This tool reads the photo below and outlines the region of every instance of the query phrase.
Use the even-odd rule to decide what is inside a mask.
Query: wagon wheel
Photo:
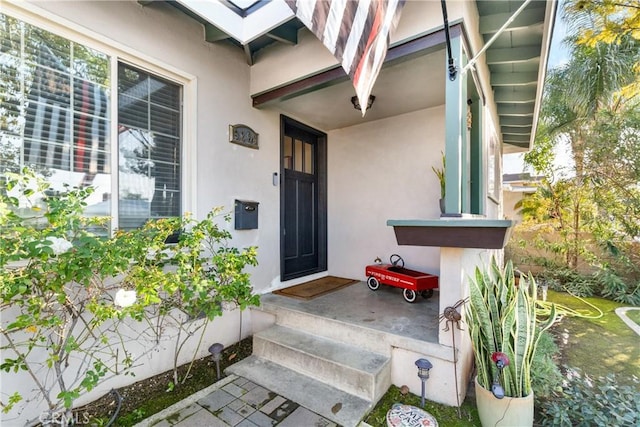
[[[404,266],[404,261],[402,257],[400,255],[396,254],[392,254],[390,257],[390,261],[393,266],[403,268]]]
[[[380,284],[378,280],[375,277],[371,276],[367,279],[367,284],[370,290],[375,291],[379,289],[380,288]]]
[[[433,289],[428,289],[430,290],[425,290],[421,292],[421,296],[426,299],[430,298],[432,297],[434,293]]]
[[[417,293],[414,291],[410,289],[404,289],[403,292],[403,296],[406,302],[412,303],[415,302],[417,297]]]

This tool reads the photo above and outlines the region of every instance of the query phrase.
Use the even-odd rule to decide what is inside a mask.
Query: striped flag
[[[338,60],[352,81],[364,115],[366,111],[367,101],[383,63],[388,49],[390,34],[395,28],[399,20],[401,10],[406,0],[285,0],[300,21],[316,35]]]

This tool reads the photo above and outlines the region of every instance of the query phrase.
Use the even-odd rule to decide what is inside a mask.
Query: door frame
[[[327,134],[284,115],[280,115],[280,192],[280,267],[281,281],[289,280],[320,272],[327,270]],[[317,196],[317,200],[316,213],[318,222],[317,237],[318,265],[315,269],[284,276],[285,264],[285,244],[283,231],[285,226],[284,218],[285,206],[284,193],[285,195],[284,182],[284,139],[286,126],[293,126],[311,134],[317,137],[316,156]]]

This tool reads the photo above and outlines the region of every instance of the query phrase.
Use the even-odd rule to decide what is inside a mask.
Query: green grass
[[[614,373],[619,383],[636,386],[630,378],[634,375],[640,378],[640,339],[615,313],[615,309],[626,305],[601,298],[593,297],[583,299],[600,309],[604,315],[598,318],[599,312],[583,302],[567,293],[556,292],[549,290],[548,301],[571,308],[586,317],[565,317],[552,328],[561,348],[560,364],[579,369],[585,374],[596,377]],[[424,409],[435,417],[441,427],[480,426],[474,399],[466,399],[461,408],[462,417],[458,418],[457,408],[426,401]],[[386,427],[386,414],[395,402],[420,407],[420,397],[410,394],[402,396],[398,387],[392,385],[365,420],[369,424],[375,427]],[[640,324],[640,309],[626,312],[635,321]]]
[[[640,309],[636,309],[638,310],[630,310],[626,312],[627,317],[633,321],[638,325],[640,325]]]
[[[435,417],[440,427],[462,427],[481,426],[475,406],[475,401],[471,402],[467,399],[460,408],[461,418],[459,418],[457,408],[439,404],[427,400],[423,409]],[[386,416],[388,411],[394,403],[400,403],[420,407],[420,397],[409,393],[403,396],[398,387],[392,385],[369,415],[365,418],[365,422],[374,427],[387,427]],[[427,381],[427,387],[430,385]]]
[[[604,376],[610,373],[616,374],[616,378],[622,383],[632,384],[630,379],[631,375],[640,376],[640,341],[638,335],[627,326],[615,313],[615,309],[626,305],[597,297],[592,297],[583,299],[603,311],[603,316],[595,319],[587,318],[566,317],[558,324],[554,326],[554,332],[561,341],[560,346],[564,348],[562,364],[572,367],[579,368],[586,374],[593,376]],[[549,291],[548,301],[563,305],[585,314],[598,315],[596,311],[581,301],[569,294]]]

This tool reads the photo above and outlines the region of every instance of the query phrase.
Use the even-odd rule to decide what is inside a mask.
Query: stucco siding
[[[364,266],[372,263],[377,256],[386,262],[391,254],[398,253],[403,257],[407,266],[437,274],[439,267],[439,248],[398,246],[392,228],[386,225],[387,219],[402,218],[435,218],[439,216],[439,184],[430,166],[439,166],[441,152],[444,148],[444,105],[433,108],[330,132],[328,153],[329,163],[328,201],[329,211],[329,269],[332,274],[349,277],[364,279]]]
[[[68,20],[65,26],[90,37],[122,49],[122,55],[136,64],[148,62],[160,68],[166,68],[191,77],[191,83],[185,94],[185,104],[194,103],[193,108],[185,113],[187,122],[184,132],[195,134],[189,143],[195,144],[193,159],[184,164],[186,176],[193,175],[193,181],[186,191],[191,195],[192,203],[184,209],[201,218],[213,207],[224,206],[226,211],[233,212],[235,198],[259,201],[259,226],[257,230],[233,231],[232,245],[241,246],[257,245],[259,266],[250,270],[256,291],[264,290],[279,273],[279,187],[272,184],[272,173],[279,170],[279,118],[278,113],[253,109],[249,92],[249,68],[241,50],[226,43],[211,44],[204,41],[202,25],[163,2],[157,2],[145,7],[135,2],[39,2],[34,5],[54,14],[57,21]],[[259,133],[259,151],[228,143],[228,126],[237,123],[246,124]]]

